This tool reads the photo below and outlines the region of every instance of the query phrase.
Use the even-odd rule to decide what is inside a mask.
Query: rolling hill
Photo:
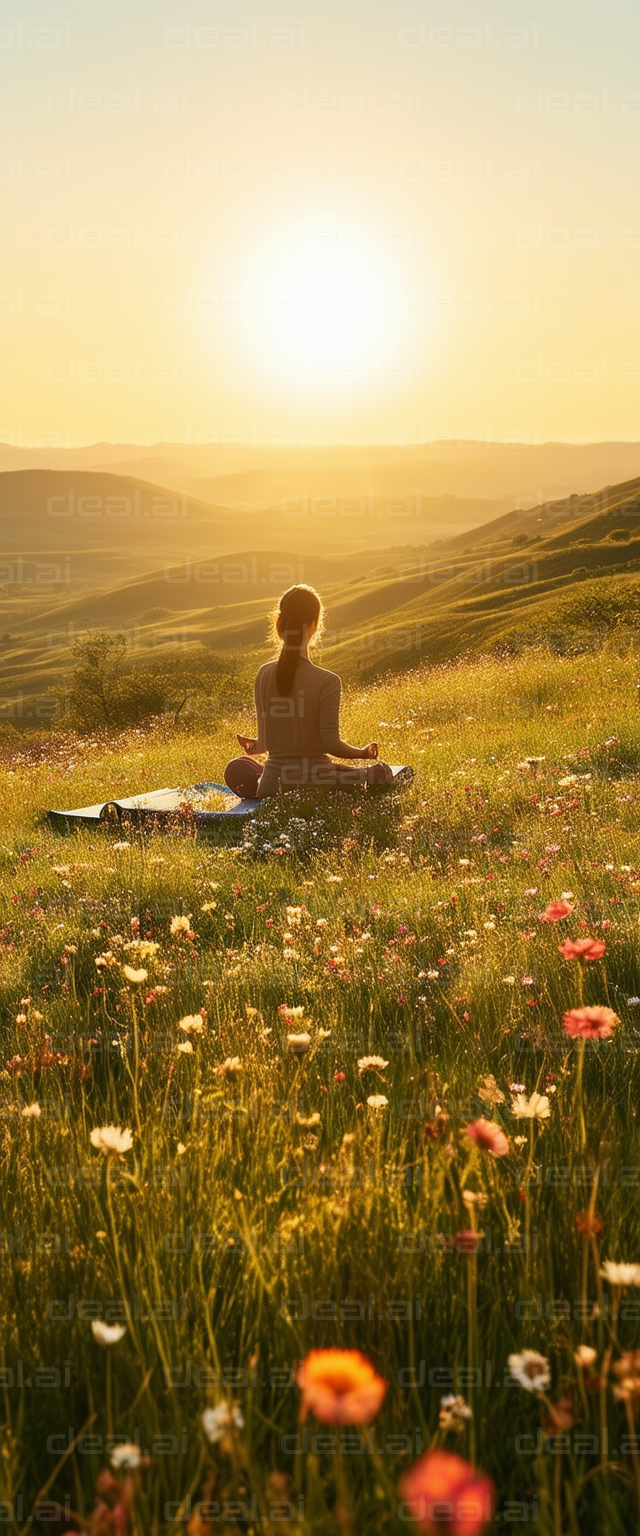
[[[268,613],[278,592],[291,581],[307,579],[321,586],[327,607],[327,627],[322,654],[325,664],[338,667],[347,679],[366,679],[380,672],[453,659],[467,652],[517,648],[544,639],[556,649],[599,646],[613,635],[624,645],[637,645],[640,610],[640,477],[593,493],[546,502],[529,514],[511,511],[449,539],[366,549],[340,549],[327,538],[325,552],[301,556],[299,550],[229,542],[244,531],[238,513],[189,499],[188,547],[178,497],[178,516],[152,523],[154,499],[161,508],[168,498],[164,488],[93,471],[51,478],[51,472],[29,471],[8,476],[13,550],[29,516],[41,556],[23,557],[19,580],[4,582],[3,717],[23,725],[45,717],[48,689],[63,698],[73,640],[89,629],[125,630],[132,665],[149,664],[162,648],[205,648],[238,655],[247,678],[264,652]],[[64,527],[71,529],[73,519],[48,515],[45,496],[52,488],[64,508],[90,494],[103,501],[103,519],[74,519],[85,543],[75,556],[83,576],[75,581],[44,582],[45,556],[64,571]],[[112,524],[125,538],[110,549],[104,535],[108,499],[129,496],[132,515]],[[251,518],[250,531],[266,524],[266,517]],[[8,562],[18,574],[18,556]],[[134,517],[137,494],[141,518]],[[104,580],[95,584],[96,566]]]

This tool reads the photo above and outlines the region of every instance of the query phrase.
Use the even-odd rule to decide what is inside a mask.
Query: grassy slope
[[[393,666],[400,671],[425,659],[437,662],[489,650],[517,650],[534,642],[549,641],[558,649],[590,649],[614,631],[636,646],[640,584],[639,481],[634,479],[598,494],[550,503],[525,518],[514,513],[476,529],[470,543],[467,536],[441,544],[336,550],[328,540],[326,554],[301,556],[295,550],[229,553],[216,567],[192,563],[189,582],[166,580],[164,570],[93,593],[90,588],[71,600],[68,588],[52,602],[33,585],[10,600],[20,616],[21,638],[4,646],[4,697],[10,700],[22,688],[28,699],[18,723],[21,727],[46,713],[46,690],[52,687],[63,698],[70,664],[69,639],[89,626],[124,627],[129,637],[133,664],[148,664],[158,646],[204,645],[223,652],[242,650],[249,675],[265,641],[266,611],[284,582],[304,577],[320,584],[328,607],[324,660],[354,681],[368,681]],[[37,694],[40,716],[28,713]],[[337,522],[332,532],[347,537]],[[10,702],[2,713],[12,719]]]
[[[616,1338],[596,1258],[640,1258],[637,1016],[640,853],[635,666],[612,652],[564,660],[537,650],[525,658],[413,673],[354,692],[347,700],[344,729],[355,740],[379,739],[384,756],[418,767],[414,789],[399,798],[297,796],[264,808],[245,849],[217,848],[183,837],[86,835],[58,841],[40,820],[43,808],[219,775],[243,719],[222,723],[216,733],[133,732],[113,742],[67,740],[6,759],[2,773],[2,1120],[3,1338],[7,1416],[0,1498],[31,1500],[53,1471],[59,1449],[94,1411],[96,1441],[68,1460],[51,1492],[86,1517],[96,1476],[106,1460],[105,1357],[90,1335],[90,1299],[103,1318],[129,1307],[129,1330],[113,1354],[113,1427],[153,1453],[141,1481],[139,1529],[163,1529],[165,1504],[196,1494],[209,1467],[217,1498],[268,1497],[268,1471],[278,1467],[305,1497],[305,1521],[282,1527],[314,1536],[335,1531],[332,1456],[293,1456],[298,1394],[290,1374],[309,1347],[333,1344],[363,1348],[390,1385],[376,1433],[377,1464],[353,1444],[345,1460],[358,1531],[402,1530],[392,1492],[397,1473],[436,1432],[440,1396],[454,1386],[472,1403],[473,1421],[448,1447],[476,1457],[498,1482],[502,1530],[519,1531],[524,1517],[552,1536],[553,1469],[559,1465],[569,1529],[620,1536],[632,1528],[634,1503],[623,1412],[609,1389],[603,1396],[616,1472],[584,1478],[601,1463],[598,1392],[579,1397],[572,1351],[581,1341],[618,1349],[640,1344],[634,1292],[624,1297]],[[586,968],[586,999],[611,1003],[623,1021],[614,1040],[586,1051],[587,1147],[581,1150],[576,1105],[576,1050],[561,1033],[562,1010],[578,1002],[578,970],[558,956],[559,936],[605,935],[606,962]],[[506,1379],[508,1353],[538,1347],[552,1360],[551,1399],[573,1390],[582,1443],[571,1428],[565,1456],[518,1454],[514,1437],[538,1432],[539,1404]],[[241,1405],[247,1425],[234,1461],[204,1445],[197,1416],[226,1393]],[[529,1146],[508,1107],[513,1082],[550,1091],[551,1117]],[[88,1130],[109,1122],[133,1127],[134,1148],[108,1182]],[[121,968],[136,920],[160,947],[143,989],[128,986]],[[509,1157],[473,1152],[462,1128],[476,1114],[494,1114],[512,1138]],[[283,1050],[282,1003],[304,1007],[314,1047],[300,1067]],[[205,1007],[206,1027],[191,1056],[177,1053],[178,1020]],[[577,910],[559,929],[540,924],[537,913],[567,889]],[[574,1224],[591,1199],[606,1225],[592,1252]],[[476,1264],[455,1248],[455,1233],[474,1222],[486,1233]],[[506,1101],[492,1112],[478,1085],[493,1073]],[[360,1079],[356,1060],[380,1052],[389,1067]],[[191,914],[192,937],[170,935],[171,915]],[[20,1105],[38,1099],[43,1118],[21,1119]],[[243,1063],[236,1078],[218,1071],[234,1055]],[[390,1101],[379,1113],[365,1103],[377,1091]],[[463,1189],[487,1199],[473,1208],[462,1200]],[[450,1117],[437,1136],[436,1104]],[[107,950],[114,960],[101,971],[94,958]]]

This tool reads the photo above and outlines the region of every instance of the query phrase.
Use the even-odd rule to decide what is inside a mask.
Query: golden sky
[[[634,438],[638,435],[640,366],[640,90],[637,77],[640,11],[634,0],[521,0],[446,0],[220,0],[112,0],[101,7],[82,0],[6,0],[0,30],[2,77],[2,439],[45,446],[98,440],[198,442],[432,441],[451,434],[515,440]]]

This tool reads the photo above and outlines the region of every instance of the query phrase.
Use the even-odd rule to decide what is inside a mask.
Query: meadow
[[[302,1536],[424,1530],[624,1534],[640,1522],[640,1067],[640,860],[637,662],[607,647],[563,657],[535,647],[519,657],[411,670],[355,688],[344,699],[344,729],[351,740],[379,740],[382,757],[416,766],[414,786],[400,794],[293,792],[263,806],[237,845],[194,837],[187,815],[166,834],[126,829],[55,836],[45,810],[150,788],[218,778],[249,713],[175,727],[162,720],[108,736],[45,735],[3,745],[0,795],[2,1056],[0,1070],[1,1520],[7,1532],[164,1533],[266,1532]]]

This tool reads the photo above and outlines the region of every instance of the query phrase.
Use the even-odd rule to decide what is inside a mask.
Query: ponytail
[[[313,588],[301,584],[288,589],[281,598],[275,620],[275,635],[283,642],[277,662],[275,678],[277,691],[280,697],[290,697],[301,651],[308,641],[310,627],[315,626],[316,632],[320,633],[322,618],[322,606],[320,598]]]

